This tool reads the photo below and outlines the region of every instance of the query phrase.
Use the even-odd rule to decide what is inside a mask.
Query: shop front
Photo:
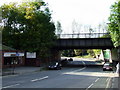
[[[24,52],[20,51],[2,51],[2,67],[4,68],[16,66],[24,66],[25,65],[25,61]]]

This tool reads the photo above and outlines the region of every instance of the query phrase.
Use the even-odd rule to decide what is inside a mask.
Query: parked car
[[[107,70],[108,71],[112,71],[113,69],[112,64],[110,63],[105,63],[103,66],[103,71]]]
[[[61,62],[62,66],[66,66],[68,63],[68,61],[66,57],[63,61],[62,59]]]
[[[48,65],[48,69],[53,69],[60,70],[62,65],[61,64],[60,62],[53,62]]]
[[[69,59],[67,60],[69,61],[73,61],[73,59],[71,58]]]

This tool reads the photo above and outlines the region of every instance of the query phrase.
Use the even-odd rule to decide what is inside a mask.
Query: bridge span
[[[61,50],[72,49],[104,49],[102,50],[107,49],[111,49],[111,52],[114,48],[115,50],[115,48],[110,37],[107,35],[107,38],[105,33],[101,34],[93,34],[93,35],[90,33],[86,33],[88,34],[81,34],[83,35],[75,34],[59,35],[59,38],[56,40],[55,45],[53,48],[52,52],[53,54],[54,60],[59,60],[61,57],[61,52],[60,52]],[[114,51],[112,54],[113,54],[116,59],[117,55],[114,55]],[[114,60],[113,56],[112,59],[113,60]]]
[[[60,35],[60,38],[58,39],[57,40],[54,48],[57,49],[61,50],[68,49],[110,49],[114,48],[113,44],[110,37],[102,37],[106,35],[106,33],[91,33],[93,34],[89,33],[84,33],[86,34],[68,34]]]

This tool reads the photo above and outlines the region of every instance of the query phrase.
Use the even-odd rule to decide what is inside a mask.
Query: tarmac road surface
[[[37,72],[29,73],[18,75],[11,76],[5,77],[2,78],[2,84],[3,88],[85,88],[83,89],[87,90],[91,88],[111,88],[111,81],[114,76],[114,73],[110,71],[102,71],[102,66],[97,66],[95,65],[87,67],[86,67],[85,63],[86,64],[92,63],[88,61],[84,61],[80,60],[82,61],[76,61],[81,64],[82,62],[84,65],[85,66],[71,67],[64,67],[60,70],[49,70]]]

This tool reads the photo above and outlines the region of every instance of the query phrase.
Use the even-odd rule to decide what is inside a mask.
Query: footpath
[[[34,67],[30,66],[32,67],[24,66],[23,67],[19,67],[11,68],[7,68],[2,70],[2,75],[3,77],[6,76],[15,75],[18,74],[16,75],[21,74],[31,73],[43,70],[43,67]]]
[[[120,75],[119,75],[115,73],[115,74],[111,81],[111,89],[114,90],[120,90]]]

